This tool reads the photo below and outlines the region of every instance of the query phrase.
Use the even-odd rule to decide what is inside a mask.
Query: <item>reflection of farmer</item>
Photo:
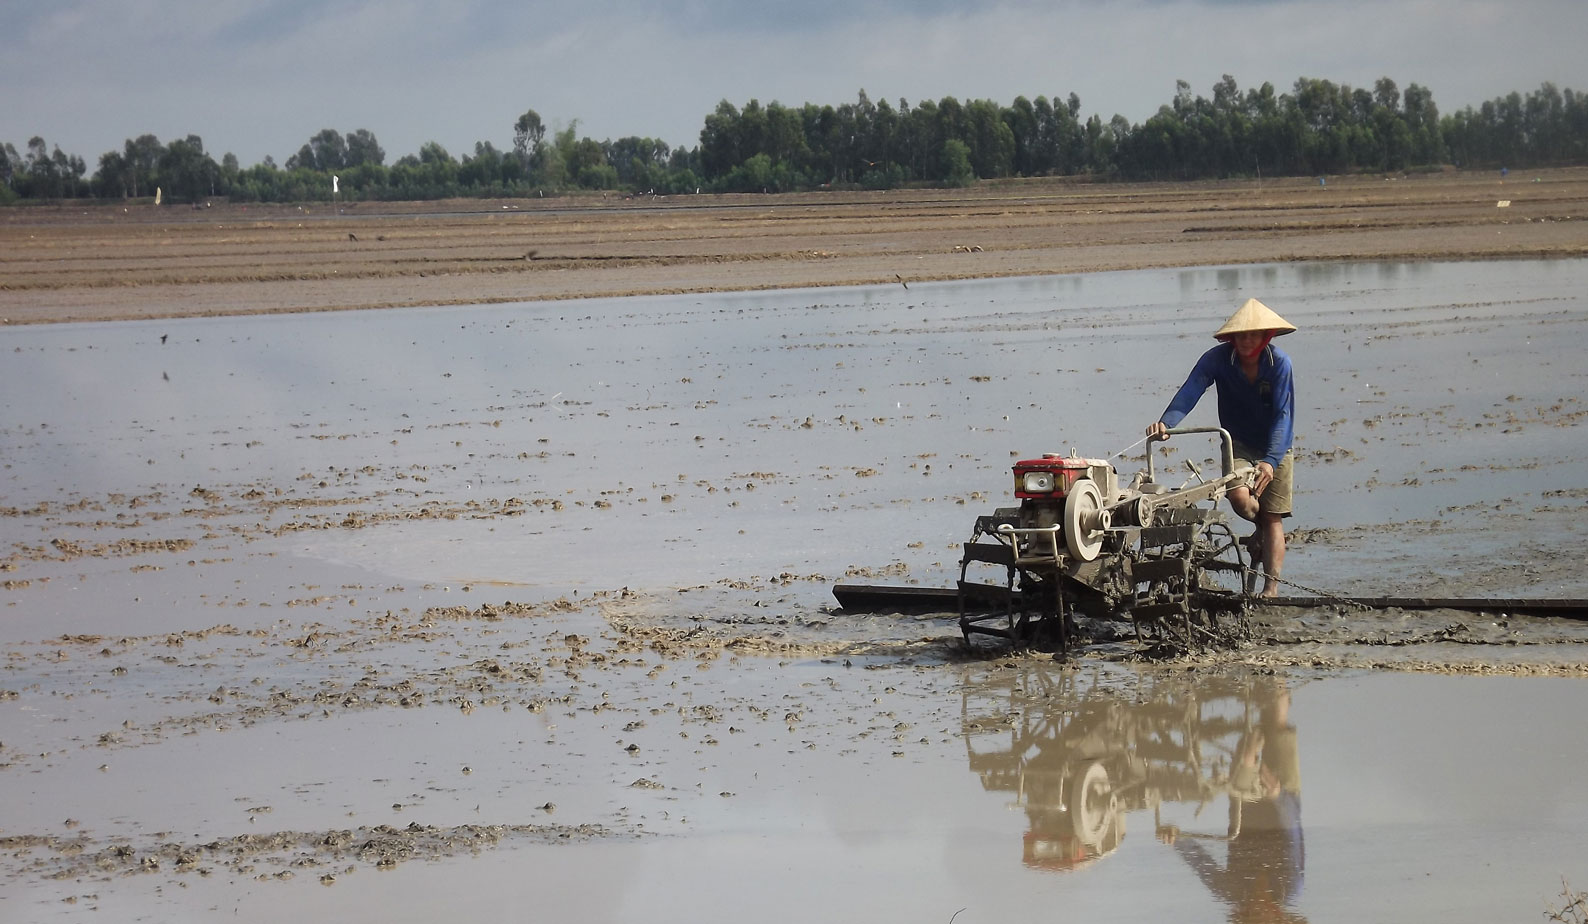
[[[1300,779],[1296,731],[1287,718],[1291,694],[1281,685],[1274,686],[1260,704],[1260,724],[1241,738],[1230,779],[1230,809],[1226,864],[1221,868],[1204,843],[1170,825],[1158,828],[1159,839],[1173,845],[1211,892],[1228,906],[1229,919],[1234,922],[1301,921],[1299,916],[1289,908],[1301,891],[1304,871],[1304,844],[1301,824]]]
[[[1297,329],[1256,299],[1248,299],[1214,335],[1222,343],[1203,354],[1158,421],[1146,429],[1149,438],[1160,440],[1192,410],[1210,385],[1217,385],[1219,425],[1232,435],[1237,465],[1254,465],[1257,471],[1253,488],[1235,487],[1227,495],[1236,515],[1255,523],[1254,558],[1260,556],[1265,574],[1263,596],[1276,596],[1285,547],[1282,519],[1291,515],[1293,418],[1294,398],[1290,358],[1269,341]]]

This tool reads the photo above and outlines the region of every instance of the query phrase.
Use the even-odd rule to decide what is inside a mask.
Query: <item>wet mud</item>
[[[217,913],[258,921],[356,907],[392,920],[519,911],[608,920],[887,918],[993,920],[1046,901],[1147,920],[1180,908],[1246,921],[1268,908],[1297,918],[1443,920],[1480,905],[1488,918],[1536,914],[1582,864],[1581,723],[1588,623],[1503,613],[1258,609],[1240,646],[1145,662],[1123,625],[1088,625],[1092,643],[1075,662],[963,641],[950,614],[846,614],[829,592],[836,581],[950,586],[974,517],[1004,503],[1010,461],[1051,449],[1103,456],[1138,440],[1237,295],[1258,291],[1303,330],[1285,341],[1303,378],[1297,505],[1285,575],[1306,591],[1434,596],[1585,596],[1579,432],[1588,267],[1563,262],[1238,267],[989,282],[325,315],[22,327],[5,330],[0,490],[0,772],[12,797],[0,833],[0,908],[7,917],[54,921],[97,910],[130,920]],[[1262,895],[1242,885],[1264,863],[1286,873]],[[1540,752],[1522,788],[1501,755]]]

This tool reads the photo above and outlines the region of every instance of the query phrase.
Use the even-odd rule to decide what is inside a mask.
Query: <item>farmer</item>
[[[1257,299],[1248,299],[1213,336],[1221,343],[1203,354],[1159,420],[1146,429],[1150,440],[1167,440],[1167,430],[1177,425],[1192,410],[1210,385],[1217,385],[1219,425],[1233,436],[1236,465],[1255,465],[1256,471],[1253,487],[1236,487],[1227,494],[1235,514],[1256,524],[1255,534],[1247,541],[1255,558],[1261,561],[1265,577],[1262,596],[1277,596],[1285,549],[1282,519],[1292,514],[1292,454],[1294,401],[1291,360],[1270,341],[1297,329]]]

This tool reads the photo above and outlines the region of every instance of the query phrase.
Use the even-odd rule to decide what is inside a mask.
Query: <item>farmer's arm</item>
[[[1217,351],[1210,351],[1201,356],[1189,375],[1157,422],[1147,430],[1149,436],[1164,438],[1163,431],[1179,424],[1195,406],[1214,380],[1214,371]]]

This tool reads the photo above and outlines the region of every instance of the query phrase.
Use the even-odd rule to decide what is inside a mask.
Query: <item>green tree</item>
[[[736,126],[736,148],[745,159],[755,153],[768,153],[767,136],[768,125],[766,112],[757,99],[750,99],[740,113]]]
[[[587,163],[580,167],[577,177],[578,185],[584,188],[605,190],[616,189],[620,185],[617,172],[609,163]]]
[[[1415,164],[1428,166],[1444,163],[1447,155],[1440,127],[1440,117],[1431,92],[1418,84],[1410,83],[1403,93],[1403,118],[1412,137],[1412,159]]]
[[[32,198],[57,199],[75,195],[77,182],[85,168],[80,158],[68,155],[56,145],[52,150],[42,137],[35,136],[28,141],[28,152],[24,159],[25,171],[23,175],[28,186],[26,194]]]
[[[535,110],[531,109],[521,114],[514,123],[514,152],[527,176],[533,167],[533,159],[540,154],[546,130],[541,118]]]
[[[612,166],[615,172],[618,186],[634,189],[653,189],[666,184],[665,175],[671,151],[667,144],[659,139],[630,136],[607,142],[603,145],[606,162]]]
[[[363,164],[384,165],[386,155],[373,133],[366,129],[358,129],[346,136],[344,161],[342,166],[350,168]]]
[[[100,156],[97,168],[91,180],[91,186],[95,195],[101,198],[124,198],[129,194],[128,173],[127,166],[121,151],[106,151]]]
[[[392,198],[392,191],[390,185],[390,169],[383,164],[366,162],[345,168],[339,173],[341,194],[350,199]]]
[[[1373,95],[1373,103],[1394,115],[1399,115],[1401,103],[1401,94],[1395,81],[1386,76],[1376,80]]]
[[[389,171],[388,193],[397,199],[433,199],[456,195],[458,191],[457,176],[459,164],[439,142],[429,141],[422,144],[417,155],[404,155]]]
[[[1005,177],[1012,174],[1015,151],[1015,137],[1008,124],[1003,120],[1001,107],[992,100],[974,100],[967,103],[964,108],[968,132],[963,138],[970,147],[972,164],[976,176],[983,178]]]
[[[474,157],[464,156],[457,172],[457,182],[464,188],[477,193],[489,193],[502,191],[502,170],[504,162],[507,158],[488,141],[476,142]]]
[[[419,163],[427,165],[455,165],[455,161],[445,148],[439,142],[429,141],[421,145],[418,155]]]
[[[229,191],[238,178],[241,172],[239,161],[234,153],[228,152],[223,156],[220,166],[220,181],[223,187]]]
[[[1034,176],[1041,172],[1042,159],[1036,106],[1024,96],[1017,96],[1011,106],[1003,110],[1002,118],[1013,138],[1013,172],[1022,176]]]
[[[578,152],[577,119],[570,122],[566,128],[553,132],[551,141],[543,146],[540,162],[536,166],[537,181],[556,190],[577,184],[578,178],[577,170],[580,165],[574,162]]]
[[[25,192],[28,197],[42,199],[56,199],[62,195],[62,184],[55,161],[50,157],[47,142],[40,136],[34,136],[28,141],[24,175],[27,186]]]
[[[757,153],[748,158],[740,165],[732,170],[721,184],[722,191],[741,192],[766,192],[773,191],[774,183],[773,163],[770,157],[764,153]]]
[[[963,106],[951,95],[939,101],[936,108],[936,119],[938,134],[941,140],[955,139],[965,141],[970,133]]]
[[[87,165],[81,156],[74,154],[69,157],[69,168],[72,174],[72,193],[74,196],[78,195],[78,188],[87,172]]]
[[[902,170],[900,163],[903,159],[899,138],[899,129],[902,114],[884,99],[875,103],[871,126],[871,140],[868,147],[873,153],[869,159],[873,161],[863,173],[875,174],[878,170],[892,175],[896,166]]]
[[[6,143],[0,146],[0,182],[4,183],[8,191],[14,193],[18,176],[25,168],[25,163],[12,143]]]
[[[220,169],[204,150],[201,137],[191,134],[184,139],[173,141],[166,147],[158,165],[160,183],[168,189],[173,198],[195,202],[207,195],[214,195],[220,176]]]
[[[753,152],[742,152],[739,145],[740,131],[739,127],[740,115],[737,108],[724,98],[718,104],[714,111],[705,117],[699,140],[699,147],[703,172],[708,178],[725,176]]]
[[[124,143],[123,156],[127,169],[131,196],[135,198],[154,194],[156,186],[156,173],[159,161],[163,155],[165,148],[153,134],[145,134],[133,139],[129,139]]]
[[[924,100],[914,108],[910,107],[901,100],[899,125],[900,137],[896,147],[899,157],[908,177],[919,180],[936,180],[939,174],[939,160],[942,140],[938,132],[938,122],[935,101]]]
[[[320,171],[331,171],[338,170],[348,165],[348,149],[346,141],[340,133],[334,129],[327,128],[321,130],[300,148],[298,152],[287,160],[286,167],[289,171],[299,167]]]
[[[617,183],[615,170],[600,169],[609,167],[601,144],[587,137],[583,137],[570,145],[562,146],[565,165],[569,176],[574,178],[578,185],[587,188],[615,188]]]
[[[954,137],[944,140],[941,151],[941,165],[938,177],[946,186],[963,187],[971,185],[976,177],[971,164],[971,149],[965,142]]]
[[[774,163],[787,164],[797,168],[802,167],[808,162],[810,153],[799,112],[788,108],[775,101],[766,107],[762,152],[767,153]]]

